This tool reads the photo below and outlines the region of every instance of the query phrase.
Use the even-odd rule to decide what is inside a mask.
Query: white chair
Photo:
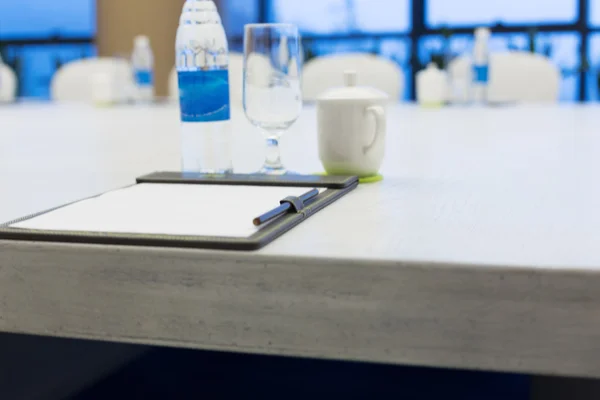
[[[559,97],[560,73],[557,67],[547,58],[541,55],[527,52],[508,52],[506,53],[493,53],[490,57],[490,71],[488,93],[488,101],[493,102],[526,102],[530,103],[549,102],[556,102]],[[459,102],[465,101],[468,94],[467,87],[471,81],[472,73],[472,66],[469,57],[463,56],[452,61],[448,67],[452,88],[452,100]],[[456,87],[464,84],[465,88]]]
[[[16,99],[17,83],[17,79],[16,75],[12,69],[7,65],[0,62],[0,103],[7,102],[12,102]]]
[[[243,74],[244,56],[240,53],[229,53],[229,71],[230,89],[231,105],[237,107],[242,107],[243,91]],[[169,97],[173,100],[179,99],[178,81],[176,68],[174,66],[169,76]]]
[[[355,54],[337,54],[320,57],[311,60],[306,63],[303,73],[303,96],[306,101],[315,101],[319,95],[331,88],[343,86],[344,70],[356,70],[359,85],[374,87],[388,94],[392,101],[399,101],[404,89],[404,73],[397,64],[385,58],[369,54]]]
[[[112,84],[111,92],[115,102],[121,102],[126,101],[131,98],[134,85],[133,75],[130,63],[126,60],[115,58],[94,58],[75,61],[67,64],[60,68],[54,76],[51,83],[51,98],[56,101],[63,102],[93,102],[94,98],[94,77],[100,75],[106,76]]]

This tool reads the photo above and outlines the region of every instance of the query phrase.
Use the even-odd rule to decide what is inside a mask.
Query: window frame
[[[408,84],[412,88],[410,98],[415,99],[415,89],[413,83],[420,64],[418,57],[418,45],[423,37],[443,34],[444,28],[437,27],[433,28],[427,26],[426,21],[428,0],[412,0],[410,20],[411,31],[407,32],[393,32],[377,34],[357,33],[330,35],[303,35],[303,39],[309,42],[322,41],[331,41],[351,39],[355,40],[374,39],[378,40],[395,39],[409,39],[412,52],[408,65],[401,66],[411,71]],[[600,26],[593,26],[590,19],[591,0],[577,0],[577,12],[578,18],[574,23],[509,25],[496,25],[491,27],[494,33],[523,33],[535,27],[539,33],[550,32],[554,33],[565,32],[573,32],[581,34],[581,45],[579,51],[579,66],[589,66],[589,39],[591,34],[600,33]],[[91,45],[95,44],[95,35],[77,37],[63,36],[49,36],[33,38],[12,38],[8,40],[0,39],[0,48],[9,47],[22,47],[36,45],[87,44]],[[271,13],[273,0],[247,0],[258,2],[258,22],[269,22],[272,17]],[[578,101],[585,101],[588,95],[586,81],[587,72],[582,68],[579,73]],[[452,32],[456,34],[471,34],[476,27],[472,26],[452,27]],[[231,42],[239,47],[243,43],[243,38],[239,36],[229,38]]]

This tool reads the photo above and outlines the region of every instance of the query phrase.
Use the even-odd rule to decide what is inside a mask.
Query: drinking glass
[[[279,143],[281,135],[296,121],[302,110],[301,73],[302,62],[300,38],[297,26],[289,24],[277,24],[250,24],[245,26],[244,41],[244,81],[243,104],[246,116],[253,125],[261,129],[266,140],[267,151],[264,165],[260,172],[265,174],[280,175],[288,173],[281,161]]]

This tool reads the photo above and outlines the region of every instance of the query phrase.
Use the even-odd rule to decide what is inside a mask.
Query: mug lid
[[[344,73],[344,86],[330,89],[325,92],[318,97],[318,101],[328,101],[351,100],[387,100],[389,95],[373,87],[357,86],[357,72],[354,70],[346,70]]]

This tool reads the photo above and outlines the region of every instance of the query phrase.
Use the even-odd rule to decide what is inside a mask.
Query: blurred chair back
[[[493,53],[490,58],[490,70],[488,96],[489,102],[527,102],[531,103],[542,102],[557,102],[559,97],[560,73],[557,67],[547,58],[541,55],[526,52]],[[448,69],[453,86],[457,84],[469,85],[471,81],[471,60],[465,56],[453,60],[449,65]],[[456,98],[452,100],[459,101],[465,100]],[[457,92],[455,87],[453,92]]]
[[[17,83],[17,79],[16,75],[12,69],[7,65],[0,63],[0,102],[12,102],[16,99]]]
[[[391,100],[399,101],[404,89],[404,73],[397,64],[385,58],[369,54],[356,54],[337,54],[320,57],[311,60],[306,63],[303,73],[303,96],[306,101],[315,101],[322,93],[331,88],[343,86],[344,70],[356,70],[358,79],[358,85],[374,87],[388,94]]]
[[[94,76],[101,75],[108,77],[109,85],[111,81],[114,88],[111,88],[115,102],[122,102],[128,100],[131,96],[134,85],[132,70],[130,63],[126,60],[115,58],[94,58],[90,59],[79,60],[69,63],[60,68],[54,76],[51,83],[51,98],[56,101],[65,102],[93,102],[94,98]]]
[[[240,53],[229,53],[229,73],[230,93],[231,103],[232,107],[242,107],[243,85],[243,70],[244,56]],[[173,100],[179,99],[178,80],[176,67],[173,67],[169,76],[169,97]]]

